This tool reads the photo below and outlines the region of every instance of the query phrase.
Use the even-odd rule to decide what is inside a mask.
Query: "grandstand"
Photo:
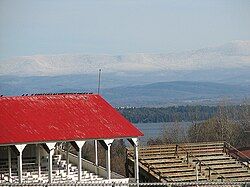
[[[48,184],[57,183],[79,182],[104,183],[111,183],[112,181],[128,183],[130,179],[117,174],[111,171],[111,158],[110,153],[112,144],[114,140],[125,139],[129,141],[134,148],[134,155],[136,155],[133,180],[139,183],[138,156],[138,137],[143,135],[135,126],[128,121],[120,114],[99,95],[86,93],[68,94],[65,93],[61,94],[45,94],[27,95],[10,97],[0,96],[0,103],[0,184],[7,185],[29,183],[44,183]],[[95,163],[92,163],[82,158],[82,148],[86,141],[90,141],[94,142],[95,158]],[[98,158],[97,143],[99,142],[106,152],[106,167],[104,168],[98,165]],[[69,153],[70,147],[76,151],[77,155]]]
[[[203,143],[193,143],[181,144],[161,145],[157,145],[144,147],[140,147],[139,152],[139,158],[140,180],[143,182],[184,182],[207,181],[250,181],[250,169],[249,165],[250,159],[243,161],[240,158],[244,155],[234,147],[225,142],[207,142]],[[127,175],[133,174],[133,153],[129,148],[127,151]]]
[[[31,182],[36,183],[40,182],[43,183],[47,183],[48,181],[48,160],[46,157],[42,157],[44,158],[41,158],[41,169],[40,176],[38,175],[38,171],[37,167],[36,160],[35,158],[24,158],[23,161],[22,176],[23,174],[22,181],[22,182],[26,183]],[[72,182],[79,180],[78,179],[78,170],[77,165],[75,165],[69,164],[69,170],[70,172],[68,176],[67,173],[67,167],[66,160],[62,159],[60,155],[53,155],[53,164],[52,168],[53,168],[52,172],[53,182],[73,181]],[[94,181],[103,180],[104,179],[95,174],[87,171],[83,171],[82,176],[82,181],[90,181],[90,182]],[[13,170],[12,168],[12,173],[10,181],[13,183],[18,183],[19,181],[17,167],[17,160],[13,160],[12,162]],[[8,173],[8,166],[6,161],[2,161],[1,164],[1,172],[4,173]],[[3,176],[1,182],[9,181],[8,175],[4,175],[6,176]]]
[[[37,167],[37,162],[36,158],[23,158],[22,179],[22,183],[48,183],[49,176],[48,173],[49,170],[48,165],[48,157],[41,157],[41,170],[39,175]],[[71,163],[67,166],[66,158],[63,158],[64,153],[56,155],[58,154],[53,155],[52,170],[53,183],[76,182],[78,182],[78,168],[77,163]],[[129,179],[122,176],[113,172],[112,173],[112,179],[106,180],[106,169],[99,166],[99,170],[98,174],[93,171],[96,168],[94,164],[86,160],[82,159],[83,163],[85,169],[82,171],[81,182],[95,183],[98,182],[105,183],[109,183],[113,181],[119,182],[123,182],[128,183]],[[6,160],[2,160],[0,164],[0,170],[3,175],[0,180],[0,183],[6,183],[7,181],[13,183],[19,183],[19,180],[17,166],[17,160],[12,158],[12,171],[10,180],[8,174],[4,175],[4,173],[9,173],[9,168]],[[77,155],[71,154],[71,158],[75,156],[77,160]],[[92,164],[92,169],[88,164]]]

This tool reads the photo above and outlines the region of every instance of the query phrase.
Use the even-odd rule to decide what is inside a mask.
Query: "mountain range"
[[[24,56],[0,61],[0,75],[35,76],[52,76],[74,74],[95,74],[100,67],[105,73],[121,73],[146,72],[165,71],[172,70],[170,71],[204,70],[214,70],[219,68],[230,69],[250,68],[250,41],[234,41],[224,45],[196,50],[176,53],[160,54],[145,54],[141,53],[139,54],[117,55],[95,55],[73,54],[51,55],[46,55]]]
[[[218,104],[222,102],[227,102],[227,104],[230,104],[242,102],[246,98],[250,98],[250,86],[229,85],[220,83],[204,82],[177,81],[172,82],[160,82],[149,84],[140,85],[124,87],[119,87],[108,89],[104,89],[102,93],[108,101],[117,106],[153,106],[180,105],[193,105],[197,104],[212,105]]]
[[[166,104],[201,102],[214,102],[224,97],[229,97],[234,100],[238,100],[249,96],[250,74],[250,41],[234,41],[223,45],[178,53],[156,54],[146,54],[108,55],[96,55],[74,54],[22,56],[9,59],[0,60],[0,93],[6,95],[17,95],[25,93],[64,92],[76,91],[81,92],[96,92],[98,79],[98,69],[102,69],[101,83],[102,93],[110,102],[116,105],[129,105]]]

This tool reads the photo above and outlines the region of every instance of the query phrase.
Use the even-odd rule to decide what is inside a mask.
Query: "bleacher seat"
[[[207,142],[205,143],[195,143],[163,145],[159,145],[140,147],[139,152],[139,165],[142,170],[149,175],[152,176],[161,181],[180,182],[191,182],[197,180],[196,175],[198,171],[198,179],[200,181],[208,180],[219,181],[223,180],[226,181],[238,180],[237,181],[250,181],[250,169],[229,155],[224,152],[224,142]],[[128,149],[128,162],[133,163],[133,150]],[[196,164],[198,164],[198,170],[196,172]]]
[[[48,161],[47,157],[42,157],[41,160],[41,174],[39,178],[38,174],[38,170],[35,158],[31,159],[27,159],[23,158],[23,182],[26,183],[31,183],[38,182],[47,183],[48,181],[48,165],[47,161]],[[52,168],[53,182],[77,182],[78,180],[78,167],[71,164],[69,164],[69,177],[67,174],[67,168],[66,160],[62,159],[61,155],[53,155],[53,162]],[[96,175],[85,170],[83,170],[82,175],[82,180],[90,182],[103,180],[103,178]],[[0,183],[4,183],[8,181],[8,163],[0,161],[1,171],[2,175],[6,177],[0,177]],[[14,183],[18,183],[19,181],[17,171],[17,160],[13,160],[12,163],[12,182]]]

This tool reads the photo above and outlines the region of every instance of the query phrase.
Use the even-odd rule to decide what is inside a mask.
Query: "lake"
[[[152,138],[156,138],[162,135],[162,134],[167,128],[171,128],[175,123],[176,122],[166,122],[162,123],[141,123],[133,124],[138,128],[144,133],[144,137],[141,137],[140,140],[140,144],[146,145],[145,144],[147,143],[148,139]],[[192,124],[192,122],[179,122],[180,126],[181,127],[185,130],[187,130]]]

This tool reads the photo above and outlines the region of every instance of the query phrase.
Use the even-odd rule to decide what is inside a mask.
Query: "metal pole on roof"
[[[98,80],[98,92],[96,93],[100,94],[100,90],[101,82],[101,69],[99,69]]]

